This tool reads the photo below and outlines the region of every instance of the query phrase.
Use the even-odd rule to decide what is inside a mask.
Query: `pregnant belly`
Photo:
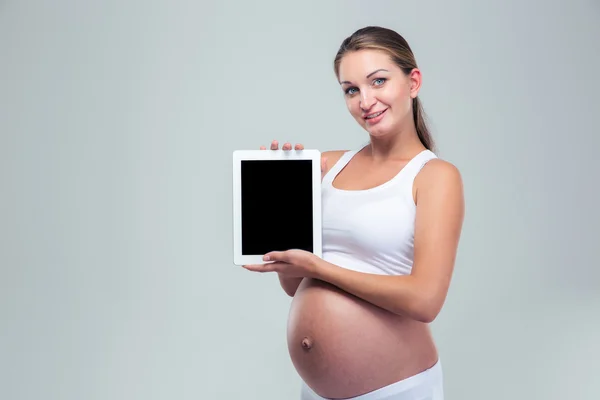
[[[346,398],[360,395],[390,384],[427,369],[437,361],[437,354],[427,325],[386,311],[322,281],[305,279],[297,290],[291,305],[288,323],[288,347],[293,365],[304,382],[324,398]]]

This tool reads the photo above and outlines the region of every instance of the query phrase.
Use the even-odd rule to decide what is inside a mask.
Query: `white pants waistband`
[[[365,394],[354,397],[347,400],[444,400],[443,387],[443,376],[441,362],[438,358],[438,361],[430,368],[420,373],[389,385]],[[316,393],[302,381],[301,394],[301,400],[327,400]]]

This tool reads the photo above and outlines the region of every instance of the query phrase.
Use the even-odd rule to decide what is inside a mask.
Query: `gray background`
[[[440,156],[458,165],[464,177],[467,210],[456,270],[446,306],[432,326],[443,360],[447,400],[562,399],[600,399],[598,372],[600,326],[599,211],[597,148],[600,80],[600,4],[596,1],[323,1],[315,2],[49,1],[0,1],[0,399],[62,399],[296,399],[300,382],[287,355],[285,332],[289,300],[273,275],[254,274],[232,265],[231,154],[234,149],[252,149],[276,139],[323,150],[354,148],[368,139],[348,114],[330,65],[341,40],[363,25],[383,25],[397,30],[409,40],[425,77],[421,97],[431,121]]]

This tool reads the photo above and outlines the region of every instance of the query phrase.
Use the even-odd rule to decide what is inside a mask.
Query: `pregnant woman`
[[[422,78],[409,45],[397,32],[379,27],[365,27],[344,40],[334,60],[334,71],[342,89],[349,112],[369,136],[369,143],[359,149],[323,152],[322,159],[323,258],[301,250],[275,251],[264,255],[266,264],[244,266],[250,271],[277,273],[282,287],[293,298],[288,321],[288,346],[292,361],[302,380],[301,399],[422,400],[443,400],[443,379],[440,359],[428,325],[436,318],[445,301],[453,270],[464,217],[463,189],[461,175],[455,166],[435,155],[418,96]],[[292,151],[291,143],[285,143],[281,149]],[[279,149],[279,143],[275,140],[269,149]],[[302,144],[295,144],[295,150],[303,149]]]

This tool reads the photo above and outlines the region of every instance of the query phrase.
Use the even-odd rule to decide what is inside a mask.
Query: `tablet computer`
[[[271,251],[283,251],[291,249],[301,249],[322,256],[321,176],[321,154],[319,150],[305,149],[303,150],[237,150],[233,152],[233,248],[235,265],[264,264],[263,255]]]

